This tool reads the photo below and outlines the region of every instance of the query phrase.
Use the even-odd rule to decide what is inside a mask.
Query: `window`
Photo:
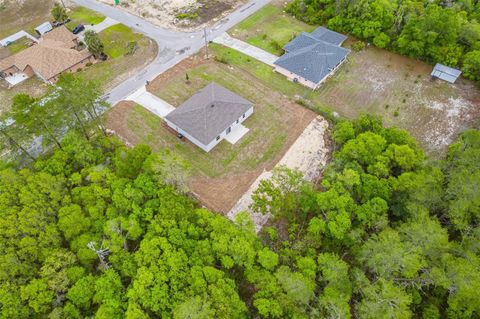
[[[236,122],[237,125],[239,123],[239,119],[237,119]]]
[[[226,134],[229,134],[231,131],[231,127],[230,127],[226,130]]]
[[[220,136],[217,136],[216,139],[216,141],[220,140]]]
[[[244,113],[242,117],[245,118],[246,115]]]

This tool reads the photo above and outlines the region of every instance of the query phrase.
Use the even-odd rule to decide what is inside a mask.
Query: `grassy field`
[[[267,5],[245,20],[236,25],[236,26],[228,31],[233,36],[265,50],[273,54],[280,55],[283,53],[283,46],[291,40],[295,36],[303,31],[309,32],[314,30],[314,27],[292,18],[284,12],[281,5],[273,4],[267,4]]]
[[[290,118],[281,112],[282,98],[270,99],[273,95],[260,91],[258,85],[248,75],[232,71],[224,65],[217,63],[198,66],[189,72],[190,84],[186,84],[184,74],[180,74],[173,78],[162,89],[155,93],[163,99],[173,105],[179,105],[200,89],[213,81],[254,102],[255,106],[254,115],[245,121],[244,125],[251,130],[234,146],[224,140],[208,154],[190,143],[184,143],[178,140],[171,132],[164,130],[164,134],[151,136],[153,139],[146,138],[143,142],[160,147],[174,146],[178,153],[194,167],[198,173],[203,173],[213,178],[228,173],[237,173],[247,170],[255,169],[259,164],[269,161],[279,153],[283,146],[287,137],[287,131],[285,127]]]
[[[473,83],[462,79],[453,85],[440,81],[431,81],[430,74],[432,66],[422,62],[403,57],[391,52],[370,47],[360,52],[353,52],[349,55],[347,63],[341,67],[335,75],[328,79],[320,89],[314,92],[287,80],[281,75],[273,73],[271,68],[236,51],[215,44],[210,47],[219,59],[233,66],[241,68],[255,76],[271,89],[281,92],[296,100],[303,99],[316,111],[330,110],[346,118],[354,118],[363,113],[376,114],[383,118],[385,125],[396,126],[409,130],[420,142],[427,151],[433,154],[441,154],[458,133],[467,128],[478,125],[480,117],[480,93]],[[277,0],[234,27],[228,32],[233,36],[277,55],[283,53],[278,48],[288,42],[294,34],[311,31],[316,27],[307,25],[283,12],[284,2]]]
[[[94,11],[84,7],[74,7],[67,13],[71,20],[66,26],[72,31],[76,26],[80,24],[89,25],[94,25],[102,22],[106,17]]]
[[[316,115],[294,103],[278,92],[271,90],[255,77],[240,69],[210,60],[191,65],[189,64],[195,57],[186,60],[160,76],[149,85],[149,90],[174,106],[178,106],[200,89],[213,81],[246,98],[254,103],[254,114],[243,123],[250,131],[234,145],[224,140],[208,154],[187,140],[179,140],[161,119],[138,105],[126,105],[122,103],[111,110],[107,116],[108,127],[132,144],[144,143],[149,145],[155,150],[166,148],[175,151],[177,155],[189,163],[193,170],[190,184],[192,191],[198,195],[204,204],[218,211],[227,212],[242,195],[264,169],[271,169]],[[189,74],[189,84],[185,80],[185,71]]]
[[[144,37],[138,33],[134,33],[130,28],[122,24],[118,24],[110,27],[106,29],[100,33],[100,37],[105,46],[104,52],[111,58],[117,58],[122,56],[131,54],[136,45],[138,45],[138,41]]]
[[[134,70],[144,66],[151,62],[157,54],[158,48],[154,41],[140,34],[134,32],[129,28],[121,24],[117,24],[106,29],[98,34],[104,45],[105,53],[110,57],[105,61],[99,62],[87,68],[80,73],[83,78],[90,80],[96,80],[103,84],[106,88],[112,87],[124,80]]]
[[[34,28],[42,23],[51,19],[50,11],[53,6],[54,2],[53,0],[4,0],[0,6],[0,39],[17,32],[21,30],[24,30],[34,35]]]
[[[471,82],[461,79],[454,85],[439,81],[432,81],[430,77],[431,66],[422,62],[410,59],[384,50],[369,48],[360,52],[350,54],[348,62],[317,91],[312,91],[298,84],[292,83],[279,74],[274,73],[270,67],[236,51],[213,43],[210,48],[219,60],[250,73],[271,89],[281,92],[295,100],[300,98],[310,103],[316,112],[330,110],[346,118],[355,118],[363,113],[376,114],[383,118],[385,125],[396,126],[407,129],[417,138],[427,151],[433,154],[441,154],[458,133],[479,123],[480,113],[478,106],[480,102],[480,91]]]

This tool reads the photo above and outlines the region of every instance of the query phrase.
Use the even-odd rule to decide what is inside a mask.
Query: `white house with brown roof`
[[[93,55],[87,50],[77,50],[78,42],[77,37],[70,32],[65,26],[61,26],[45,34],[38,43],[16,54],[0,60],[0,77],[4,79],[12,85],[19,83],[24,79],[29,78],[35,75],[47,83],[54,83],[62,72],[71,72],[84,67],[89,62],[93,62]]]

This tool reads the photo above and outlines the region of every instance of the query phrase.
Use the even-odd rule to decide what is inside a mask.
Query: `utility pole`
[[[61,2],[66,12],[67,9],[63,0],[61,0]]]
[[[206,59],[208,59],[208,46],[207,31],[206,26],[204,29],[205,48],[206,55]]]

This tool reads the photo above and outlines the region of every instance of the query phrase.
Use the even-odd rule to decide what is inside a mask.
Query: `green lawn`
[[[283,12],[283,8],[279,6],[271,4],[267,5],[248,18],[228,31],[233,36],[276,55],[281,55],[283,52],[282,48],[287,43],[296,35],[304,31],[309,32],[313,31],[315,27],[306,24],[298,20]]]
[[[106,17],[97,12],[84,7],[74,7],[68,12],[68,16],[69,16],[71,20],[66,26],[72,31],[78,24],[90,25],[94,25],[102,22]]]
[[[250,130],[240,141],[233,145],[224,140],[211,151],[207,153],[190,143],[177,139],[175,135],[164,127],[161,119],[140,107],[135,107],[133,114],[124,115],[127,119],[130,131],[129,136],[133,135],[138,143],[145,143],[151,145],[154,149],[169,148],[174,150],[193,167],[195,175],[205,175],[211,177],[219,177],[228,174],[242,173],[257,169],[260,165],[268,162],[277,156],[286,145],[287,138],[301,125],[296,117],[304,118],[305,111],[298,107],[299,111],[280,95],[267,89],[263,84],[248,74],[239,70],[234,72],[226,65],[219,63],[208,63],[196,67],[189,71],[190,84],[185,83],[185,73],[177,74],[165,85],[159,90],[154,93],[173,105],[178,106],[200,89],[213,81],[254,102],[254,114],[243,123]]]
[[[138,41],[144,37],[140,33],[135,33],[128,27],[122,24],[116,24],[106,29],[100,33],[100,37],[103,43],[105,48],[104,52],[111,58],[117,58],[126,55],[130,54],[135,45],[138,45]]]
[[[125,78],[120,76],[133,69],[149,63],[155,57],[158,49],[154,41],[140,34],[134,32],[126,26],[121,24],[117,24],[106,29],[98,34],[103,43],[105,48],[105,52],[109,58],[105,61],[100,61],[84,70],[80,73],[83,78],[90,80],[97,80],[106,87],[111,87],[119,83]]]
[[[218,59],[234,67],[238,67],[256,77],[267,87],[286,95],[295,100],[301,99],[314,110],[325,116],[332,116],[332,111],[345,118],[355,118],[364,112],[380,116],[386,125],[407,129],[432,156],[440,155],[457,134],[466,128],[477,126],[480,117],[477,108],[480,92],[472,82],[464,80],[452,85],[442,81],[430,81],[431,66],[425,63],[397,55],[398,54],[375,48],[369,48],[359,52],[352,52],[345,64],[316,91],[311,90],[288,80],[284,76],[274,73],[272,68],[237,51],[213,43],[210,48]]]
[[[273,71],[271,67],[240,52],[223,46],[218,44],[212,43],[209,47],[216,56],[219,61],[238,67],[253,75],[265,85],[271,89],[288,96],[293,99],[297,99],[298,97],[307,98],[315,97],[317,94],[312,90],[288,80],[283,76]],[[321,101],[317,101],[317,111],[320,111],[325,105]]]
[[[12,55],[21,51],[29,47],[30,45],[28,44],[32,42],[33,41],[25,37],[23,37],[8,45],[7,48],[10,53]]]

